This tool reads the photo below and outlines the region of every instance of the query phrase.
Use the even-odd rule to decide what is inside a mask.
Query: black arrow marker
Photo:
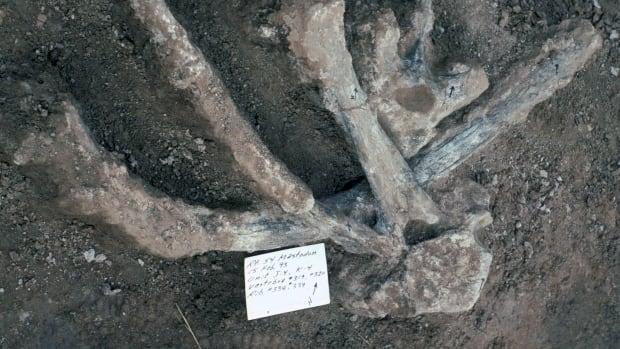
[[[313,296],[315,294],[318,284],[318,282],[315,282],[313,293]]]

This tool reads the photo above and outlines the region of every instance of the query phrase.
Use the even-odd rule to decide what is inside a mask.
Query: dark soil
[[[461,314],[432,314],[409,319],[367,319],[349,314],[337,304],[251,321],[246,321],[243,278],[243,253],[214,252],[173,262],[148,255],[127,241],[116,228],[49,214],[42,208],[46,195],[40,178],[27,177],[11,164],[9,146],[0,138],[0,348],[192,348],[196,346],[178,313],[178,304],[204,347],[455,348],[617,348],[620,342],[620,144],[620,78],[611,74],[611,67],[620,67],[620,39],[609,40],[612,30],[620,31],[620,4],[614,0],[599,0],[600,10],[590,0],[479,0],[451,1],[434,1],[436,22],[433,32],[433,60],[438,68],[448,61],[476,62],[485,68],[492,85],[510,71],[511,65],[532,53],[546,37],[547,27],[576,16],[593,22],[605,39],[603,49],[583,72],[579,72],[571,84],[534,109],[524,124],[507,129],[498,139],[464,164],[436,188],[446,189],[458,178],[473,179],[491,192],[494,223],[478,237],[493,253],[492,270],[479,300],[472,310]],[[246,209],[263,199],[236,167],[228,149],[214,141],[208,127],[195,119],[186,97],[170,87],[160,72],[149,43],[124,0],[0,0],[0,126],[22,133],[54,107],[49,101],[23,100],[15,88],[20,81],[36,81],[56,88],[57,99],[73,98],[96,141],[126,163],[131,172],[163,193],[205,206]],[[301,81],[290,58],[283,34],[276,42],[258,36],[257,27],[269,23],[269,14],[278,9],[278,1],[168,1],[171,9],[219,73],[241,111],[273,152],[321,198],[339,192],[364,177],[356,156],[330,113],[323,108],[319,88],[311,82]],[[347,26],[381,8],[393,7],[402,26],[415,1],[347,0]],[[82,253],[92,248],[108,257],[104,263],[87,263]],[[332,269],[344,252],[328,243],[328,258]]]

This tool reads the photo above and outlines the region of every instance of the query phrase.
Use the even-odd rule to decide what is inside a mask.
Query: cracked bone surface
[[[212,250],[237,251],[267,250],[289,245],[302,244],[328,238],[341,243],[349,252],[362,253],[388,254],[395,249],[388,239],[377,234],[368,227],[348,219],[327,214],[318,204],[309,212],[294,215],[272,205],[254,211],[240,212],[210,209],[175,200],[150,189],[139,180],[130,177],[125,166],[118,163],[111,154],[102,150],[93,142],[76,109],[70,102],[63,102],[64,113],[60,115],[51,115],[46,126],[47,132],[32,132],[22,139],[7,130],[0,130],[0,136],[14,143],[13,163],[21,167],[30,175],[32,171],[43,172],[59,190],[52,205],[63,213],[81,216],[118,227],[151,253],[170,258],[189,256]]]
[[[407,223],[414,219],[435,225],[441,218],[441,214],[432,200],[415,182],[411,170],[400,152],[381,126],[376,114],[358,81],[352,63],[352,59],[346,47],[344,27],[344,1],[309,2],[305,1],[293,1],[284,5],[279,15],[289,28],[289,47],[297,58],[303,61],[303,71],[309,78],[319,80],[323,88],[324,100],[327,108],[332,111],[352,140],[371,187],[378,201],[380,209],[378,229],[399,237]]]
[[[466,114],[468,122],[464,125],[450,130],[431,145],[427,151],[410,162],[415,169],[415,178],[418,183],[424,184],[438,178],[447,176],[449,172],[463,162],[478,149],[488,144],[500,134],[507,126],[524,121],[531,110],[539,103],[551,97],[553,93],[569,84],[577,71],[581,70],[602,46],[602,38],[590,22],[583,20],[566,20],[551,30],[551,35],[536,56],[521,63],[491,91],[490,97],[480,106]]]
[[[359,24],[356,33],[361,39],[355,42],[361,47],[352,47],[352,51],[356,53],[354,62],[362,86],[368,94],[369,104],[377,114],[380,122],[405,158],[413,157],[435,134],[435,126],[446,116],[470,103],[488,88],[489,83],[483,70],[478,67],[470,67],[463,64],[455,64],[444,74],[434,77],[427,65],[426,48],[430,41],[429,36],[433,26],[434,18],[430,0],[422,0],[410,19],[411,29],[401,35],[396,18],[391,10],[383,10],[371,22]]]
[[[442,312],[448,313],[465,311],[471,308],[477,300],[486,280],[492,260],[492,254],[480,245],[474,235],[491,223],[493,219],[487,210],[491,198],[482,187],[472,181],[459,181],[457,189],[441,194],[440,205],[454,214],[451,218],[456,229],[449,230],[439,237],[412,246],[403,262],[394,268],[386,268],[377,262],[349,267],[345,265],[339,273],[340,285],[347,290],[339,293],[350,295],[341,300],[344,306],[352,312],[363,316],[376,317],[390,316],[408,317],[423,313]],[[380,285],[369,285],[361,281],[370,276],[384,279]]]
[[[466,118],[467,123],[443,134],[410,162],[415,165],[412,171],[402,155],[413,151],[431,135],[438,120],[479,94],[487,81],[480,69],[460,67],[453,77],[431,77],[425,64],[424,47],[433,19],[429,1],[425,0],[414,14],[411,31],[400,36],[390,11],[364,27],[374,38],[362,59],[372,63],[359,82],[344,40],[343,1],[299,2],[283,6],[281,16],[290,28],[289,38],[294,55],[303,60],[306,75],[321,82],[326,104],[347,131],[358,152],[369,181],[365,185],[316,203],[307,187],[267,150],[237,109],[219,78],[169,11],[163,0],[135,1],[129,2],[143,25],[150,32],[165,75],[173,86],[189,93],[196,114],[211,124],[220,142],[226,145],[247,174],[277,205],[266,202],[250,211],[241,212],[211,209],[168,197],[131,176],[112,154],[96,147],[72,102],[65,102],[37,126],[26,123],[13,130],[0,112],[0,155],[10,154],[11,162],[33,178],[44,178],[46,185],[55,188],[49,199],[51,211],[116,226],[151,253],[170,258],[189,256],[212,250],[237,251],[265,250],[331,239],[352,254],[373,254],[361,262],[340,265],[336,296],[349,311],[366,316],[409,317],[428,312],[456,312],[470,309],[478,298],[486,280],[492,256],[475,238],[475,234],[490,223],[489,197],[482,187],[463,180],[438,196],[437,204],[421,189],[444,175],[498,135],[505,125],[522,121],[533,106],[567,84],[601,46],[600,36],[588,22],[568,21],[555,28],[540,54],[522,64],[498,84]],[[42,84],[12,83],[19,98],[37,95],[55,95]],[[403,233],[424,228],[443,231],[435,238],[407,246]],[[370,228],[377,210],[385,216],[385,231],[378,232]],[[398,136],[392,127],[418,131],[417,142]],[[420,105],[426,102],[419,96],[431,96],[436,100],[431,107]],[[402,124],[408,116],[417,121]]]
[[[433,181],[446,176],[478,150],[491,142],[509,126],[523,121],[536,105],[550,97],[553,93],[569,84],[576,73],[583,68],[601,48],[602,40],[600,35],[590,22],[582,20],[567,20],[555,27],[551,28],[548,39],[534,56],[517,65],[511,72],[492,88],[484,102],[466,115],[467,122],[451,129],[430,143],[427,150],[418,154],[409,161],[415,179],[423,188],[429,186]],[[337,211],[347,214],[354,207],[364,207],[365,216],[372,216],[375,210],[372,198],[366,193],[367,189],[361,185],[330,199],[328,203]]]

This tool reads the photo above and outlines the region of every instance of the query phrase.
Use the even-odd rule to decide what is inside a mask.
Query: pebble
[[[53,256],[51,252],[49,252],[47,257],[46,258],[46,262],[49,264],[56,265],[56,260]]]
[[[121,291],[121,289],[112,289],[110,285],[108,284],[104,284],[103,287],[103,294],[106,296],[113,296],[119,294]]]
[[[172,165],[176,159],[174,157],[171,153],[167,158],[163,159],[159,159],[160,162],[164,165]]]
[[[139,259],[137,259],[137,261],[140,266],[144,266],[144,264],[145,264],[143,260]]]
[[[98,263],[104,262],[107,258],[104,254],[96,254],[95,250],[94,249],[90,249],[84,252],[83,253],[83,254],[87,262],[89,263],[93,262]]]
[[[527,259],[531,258],[534,252],[532,245],[527,241],[525,241],[524,244],[524,248],[527,250],[528,254]]]
[[[4,288],[0,288],[0,294],[2,294],[6,291],[5,290]]]
[[[277,39],[277,30],[275,27],[267,25],[262,25],[258,28],[258,32],[260,36],[266,39],[275,40]]]
[[[38,28],[42,28],[46,22],[47,20],[47,16],[44,14],[39,14],[37,17],[36,25]]]
[[[539,172],[539,176],[542,178],[548,178],[548,175],[547,171],[543,170],[540,170]]]
[[[616,30],[612,30],[609,35],[609,39],[611,40],[615,40],[620,38],[620,33]]]
[[[18,315],[18,317],[21,322],[25,322],[31,316],[30,312],[25,311],[21,310]]]
[[[618,77],[618,76],[620,73],[620,69],[616,67],[612,66],[611,68],[610,66],[610,71],[613,76]]]

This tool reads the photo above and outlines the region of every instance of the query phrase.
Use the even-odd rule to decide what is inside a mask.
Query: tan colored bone
[[[435,136],[435,127],[446,116],[470,103],[488,88],[489,84],[485,73],[481,68],[467,66],[463,64],[454,64],[448,72],[440,76],[433,76],[427,64],[426,46],[430,44],[429,34],[433,26],[434,17],[429,0],[423,0],[418,11],[412,15],[410,31],[402,35],[392,10],[384,10],[372,22],[359,25],[359,30],[366,39],[362,44],[360,62],[356,68],[363,87],[368,93],[369,103],[376,112],[381,124],[406,159],[412,157],[430,140]]]
[[[64,102],[64,115],[50,115],[45,132],[32,133],[23,140],[14,139],[19,146],[13,157],[13,163],[24,168],[27,173],[34,164],[40,173],[40,167],[59,190],[57,197],[51,205],[57,213],[81,216],[118,227],[151,253],[169,258],[190,256],[213,250],[236,251],[265,250],[311,242],[329,238],[338,243],[342,243],[345,249],[353,253],[372,253],[388,257],[398,252],[397,246],[387,237],[377,234],[368,227],[341,216],[331,215],[318,205],[308,212],[297,214],[288,213],[276,206],[266,206],[253,211],[241,212],[222,210],[213,210],[205,207],[187,204],[164,195],[144,185],[141,180],[133,178],[129,175],[125,166],[118,163],[111,154],[102,150],[93,142],[76,109],[70,102]],[[3,137],[13,140],[16,136],[0,132]]]
[[[433,224],[440,220],[441,214],[431,199],[413,180],[412,173],[403,157],[380,125],[375,112],[369,104],[365,93],[359,84],[353,67],[351,57],[346,48],[343,17],[344,13],[344,1],[337,0],[320,2],[294,2],[286,7],[281,15],[290,30],[288,37],[291,49],[297,58],[303,61],[303,70],[306,75],[320,82],[324,89],[323,94],[327,108],[332,111],[352,139],[369,182],[381,208],[381,215],[383,226],[378,227],[399,237],[409,220],[418,220]]]
[[[55,213],[77,216],[117,226],[150,252],[170,258],[192,255],[211,250],[250,251],[277,248],[329,238],[354,254],[371,253],[376,256],[370,262],[347,265],[337,277],[340,300],[350,311],[366,316],[381,317],[386,315],[408,317],[427,312],[452,312],[470,309],[479,296],[489,270],[492,255],[475,239],[475,233],[490,223],[489,198],[483,189],[470,182],[458,184],[438,201],[449,225],[456,228],[413,246],[405,246],[399,234],[381,235],[363,224],[372,220],[373,200],[371,196],[350,192],[329,200],[332,206],[314,202],[304,186],[270,155],[238,113],[220,81],[197,49],[190,44],[184,31],[173,18],[163,1],[141,2],[135,0],[130,3],[153,36],[171,84],[191,92],[195,109],[215,126],[222,125],[219,138],[231,147],[237,161],[248,161],[246,168],[257,164],[258,170],[245,168],[253,177],[265,175],[260,187],[283,207],[267,204],[253,211],[237,212],[193,206],[158,193],[127,173],[127,169],[93,143],[73,104],[65,102],[63,115],[50,114],[38,129],[29,129],[26,136],[0,128],[0,145],[24,173],[45,176],[46,185],[58,187],[50,206]],[[475,151],[495,138],[506,125],[522,121],[533,107],[570,82],[573,76],[601,47],[601,37],[589,22],[567,21],[558,26],[540,54],[520,65],[490,93],[480,106],[468,114],[467,124],[449,131],[414,160],[415,172],[411,172],[397,149],[380,126],[370,100],[361,89],[344,44],[341,1],[324,1],[317,4],[300,3],[287,12],[292,49],[305,63],[308,75],[320,81],[325,90],[326,103],[349,133],[356,146],[381,210],[399,233],[410,219],[436,217],[438,210],[416,183],[425,185],[445,175]],[[432,26],[429,0],[424,0],[412,31],[400,39],[400,54],[395,54],[395,32],[386,25],[387,38],[376,41],[382,44],[382,71],[398,75],[399,70],[391,70],[389,62],[403,62],[400,58],[413,42],[408,38],[424,38]],[[414,52],[412,64],[421,73],[426,69],[422,44]],[[411,104],[393,93],[399,105],[431,111],[422,97]],[[390,79],[370,92],[370,96],[390,91]],[[431,96],[435,91],[429,78],[428,90],[419,87],[420,95]],[[339,211],[348,212],[362,223],[334,213]],[[384,281],[379,285],[365,283],[366,278]],[[206,115],[212,109],[222,113]]]
[[[299,179],[289,172],[285,165],[276,159],[261,141],[247,121],[241,115],[217,74],[207,62],[200,50],[192,45],[185,30],[172,15],[164,0],[131,0],[130,4],[136,15],[150,32],[158,54],[171,83],[176,87],[189,92],[197,114],[210,123],[217,138],[229,147],[235,159],[244,172],[257,183],[262,192],[280,204],[283,209],[289,212],[306,212],[313,208],[314,199],[310,189]]]

